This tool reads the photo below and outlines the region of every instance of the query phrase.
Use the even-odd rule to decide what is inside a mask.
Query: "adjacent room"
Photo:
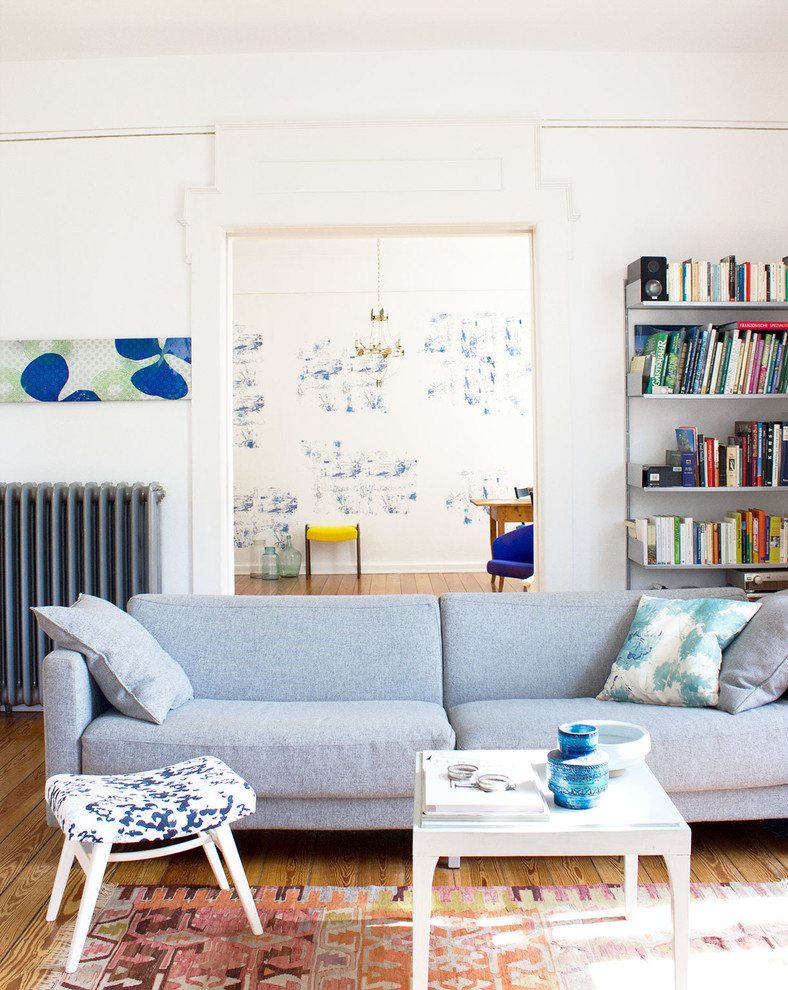
[[[530,274],[530,236],[403,236],[398,237],[240,238],[233,242],[234,515],[236,575],[259,574],[259,558],[266,544],[284,548],[287,535],[302,552],[305,524],[363,524],[363,570],[368,573],[459,573],[478,570],[488,557],[489,529],[487,509],[472,505],[471,498],[515,498],[514,487],[534,484]],[[387,358],[357,354],[356,343],[368,344],[371,317],[383,309],[387,316],[385,333],[405,353]],[[313,573],[355,573],[354,547],[336,543],[322,548]]]

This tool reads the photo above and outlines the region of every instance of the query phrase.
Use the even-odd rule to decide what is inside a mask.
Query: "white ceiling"
[[[788,52],[788,0],[0,0],[0,61],[304,51],[473,50],[739,52]]]

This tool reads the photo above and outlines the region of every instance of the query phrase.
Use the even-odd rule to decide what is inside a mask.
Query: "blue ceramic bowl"
[[[597,805],[608,786],[609,775],[607,754],[601,751],[575,756],[569,756],[558,749],[548,752],[547,761],[547,780],[549,789],[553,792],[555,803],[562,807],[573,809],[582,809],[591,808]]]
[[[581,755],[593,752],[597,747],[599,733],[596,725],[584,723],[566,723],[558,726],[558,748],[567,755]]]

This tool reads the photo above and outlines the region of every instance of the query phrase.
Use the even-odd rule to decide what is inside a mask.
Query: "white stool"
[[[86,874],[85,882],[65,972],[74,972],[79,964],[107,863],[155,858],[202,846],[221,889],[230,888],[215,847],[221,851],[253,934],[262,934],[262,927],[229,824],[254,812],[257,799],[251,786],[216,757],[204,756],[157,770],[125,775],[93,775],[60,774],[47,779],[45,795],[48,804],[64,833],[65,839],[46,916],[47,922],[56,920],[70,870],[75,857]],[[154,850],[111,853],[113,842],[133,843],[175,839],[185,840]]]

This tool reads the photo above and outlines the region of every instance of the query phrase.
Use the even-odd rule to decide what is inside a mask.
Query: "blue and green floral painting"
[[[191,390],[191,337],[175,338],[138,338],[0,341],[0,402],[32,402],[174,400],[188,398]]]

